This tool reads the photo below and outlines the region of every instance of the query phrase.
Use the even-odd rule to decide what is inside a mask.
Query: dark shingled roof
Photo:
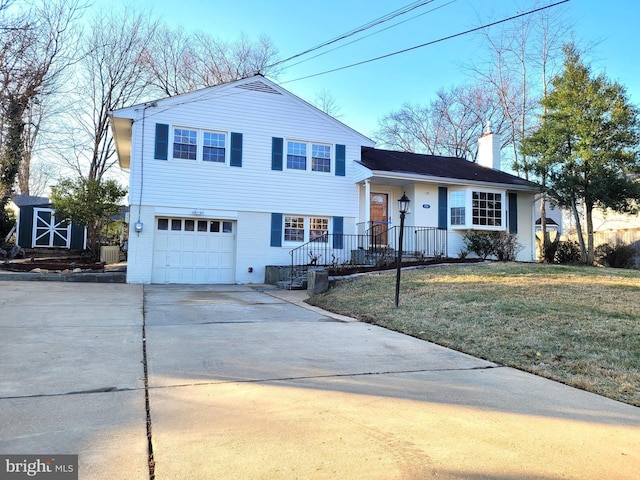
[[[362,147],[360,163],[370,170],[420,175],[424,176],[480,182],[503,184],[536,189],[537,185],[519,177],[504,172],[481,166],[475,163],[460,158],[411,153],[385,150],[368,147]]]
[[[34,196],[24,195],[14,195],[12,199],[16,206],[20,207],[27,206],[39,206],[51,204],[49,198],[45,197]]]

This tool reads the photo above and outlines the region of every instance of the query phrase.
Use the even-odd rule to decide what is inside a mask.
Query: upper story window
[[[196,160],[197,154],[197,131],[185,129],[177,128],[174,131],[173,154],[173,158],[193,160]]]
[[[305,171],[309,170],[317,172],[331,172],[331,146],[327,145],[294,141],[287,141],[287,169],[296,170],[301,170]]]
[[[203,132],[203,155],[202,157],[203,161],[208,161],[221,163],[225,163],[225,135],[221,133],[207,132]]]
[[[226,163],[226,133],[183,128],[177,127],[173,129],[173,142],[172,155],[174,159],[182,159],[206,162]]]
[[[506,213],[504,200],[505,196],[504,192],[465,189],[451,191],[449,195],[449,220],[452,227],[475,229],[479,229],[500,230],[504,229],[506,224],[504,220]]]
[[[312,144],[312,171],[327,172],[331,172],[331,150],[330,146],[324,145],[320,145]]]
[[[287,142],[287,168],[289,169],[306,170],[306,154],[306,149],[307,145],[305,143],[295,142]]]

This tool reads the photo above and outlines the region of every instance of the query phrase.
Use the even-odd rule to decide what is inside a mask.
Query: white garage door
[[[161,217],[156,218],[152,272],[152,283],[181,283],[188,284],[235,283],[235,222],[224,220],[212,220]]]

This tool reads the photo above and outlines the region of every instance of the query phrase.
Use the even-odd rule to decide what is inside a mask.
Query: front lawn
[[[465,266],[448,265],[402,272],[399,309],[394,308],[395,272],[363,276],[356,280],[339,282],[325,294],[312,297],[308,302],[324,309],[346,315],[458,350],[496,363],[520,369],[640,407],[640,272],[631,270],[510,263],[491,263]]]

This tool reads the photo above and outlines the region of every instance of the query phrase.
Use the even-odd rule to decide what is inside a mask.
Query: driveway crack
[[[152,433],[151,413],[150,409],[149,388],[148,363],[147,358],[146,327],[145,294],[143,289],[143,311],[142,334],[142,345],[143,361],[144,377],[145,399],[146,421],[147,440],[148,452],[149,480],[155,480],[155,464],[153,448]]]

